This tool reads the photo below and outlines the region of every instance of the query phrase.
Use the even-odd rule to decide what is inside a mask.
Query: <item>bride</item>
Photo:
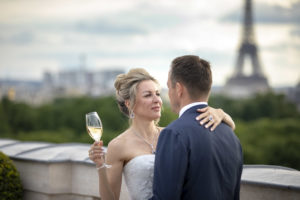
[[[104,160],[103,141],[95,142],[91,147],[89,151],[89,157],[96,165],[98,171],[99,181],[99,190],[101,199],[108,200],[112,200],[119,199],[123,172],[126,183],[131,199],[138,200],[149,199],[152,195],[152,187],[155,150],[159,135],[163,128],[158,126],[158,122],[161,116],[162,100],[160,96],[159,82],[151,76],[143,69],[131,69],[127,74],[122,74],[118,76],[115,82],[116,96],[117,102],[121,112],[130,118],[130,127],[109,143],[105,157],[106,163],[112,167],[108,168],[104,164]],[[208,128],[214,129],[222,120],[234,129],[234,123],[229,115],[223,112],[222,109],[215,109],[208,107],[198,111],[202,113],[197,117],[201,124]]]

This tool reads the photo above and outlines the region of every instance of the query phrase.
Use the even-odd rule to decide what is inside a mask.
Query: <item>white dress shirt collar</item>
[[[199,105],[208,105],[207,102],[195,102],[190,104],[183,106],[185,107],[182,107],[179,113],[179,117],[181,117],[181,116],[185,111],[194,106]]]

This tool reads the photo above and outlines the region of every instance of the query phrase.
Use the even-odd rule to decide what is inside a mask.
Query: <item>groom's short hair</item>
[[[198,99],[200,97],[204,97],[204,96],[208,97],[211,88],[212,82],[212,75],[209,62],[194,55],[186,55],[184,56],[178,57],[173,60],[171,66],[170,74],[170,78],[172,83],[172,87],[175,87],[176,82],[180,82],[182,84],[187,88],[190,98],[194,100]]]

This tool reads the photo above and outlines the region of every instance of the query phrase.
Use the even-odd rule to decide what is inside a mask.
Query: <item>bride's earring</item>
[[[135,116],[133,111],[131,109],[130,112],[129,116],[132,120],[134,117]]]

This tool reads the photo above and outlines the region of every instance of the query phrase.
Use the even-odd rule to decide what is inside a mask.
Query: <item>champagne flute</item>
[[[86,114],[86,123],[87,131],[91,138],[95,140],[97,142],[99,142],[102,136],[103,130],[103,128],[101,120],[97,113],[98,112],[91,112]],[[104,163],[104,166],[108,168],[112,167],[110,166],[112,165],[106,165],[108,164]]]

